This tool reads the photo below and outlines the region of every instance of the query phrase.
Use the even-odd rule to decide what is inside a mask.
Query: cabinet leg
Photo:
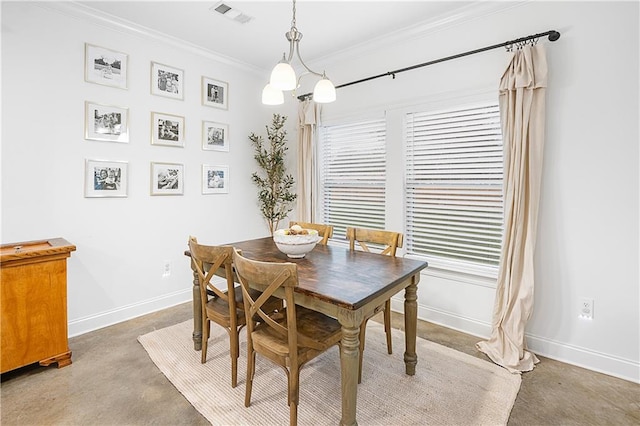
[[[58,369],[72,364],[71,356],[72,352],[68,350],[67,352],[39,361],[40,366],[48,366],[54,363],[58,363]]]

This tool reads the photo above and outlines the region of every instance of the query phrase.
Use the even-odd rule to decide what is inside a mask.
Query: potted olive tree
[[[287,117],[275,113],[270,125],[265,126],[268,142],[264,141],[263,137],[251,132],[249,138],[255,150],[254,157],[261,171],[252,173],[252,181],[258,186],[258,198],[261,212],[267,223],[271,236],[278,228],[278,224],[293,208],[293,203],[296,199],[297,195],[291,192],[294,181],[293,176],[286,173],[285,158],[287,149],[286,138],[287,133],[284,127]]]

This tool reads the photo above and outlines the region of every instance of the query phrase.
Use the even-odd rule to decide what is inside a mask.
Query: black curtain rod
[[[502,47],[510,47],[525,43],[530,40],[536,39],[547,36],[549,40],[553,42],[558,40],[560,37],[560,32],[553,30],[528,36],[482,48],[477,49],[462,53],[434,60],[388,72],[365,78],[336,86],[336,89],[345,87],[361,83],[386,76],[392,76],[395,80],[395,75],[399,73],[450,60]],[[313,93],[308,93],[298,96],[298,99],[301,101],[311,96]]]

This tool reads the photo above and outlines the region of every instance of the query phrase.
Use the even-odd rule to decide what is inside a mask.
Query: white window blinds
[[[320,175],[320,207],[323,222],[334,226],[334,239],[345,239],[346,227],[355,226],[379,229],[383,229],[385,224],[385,120],[379,119],[341,125],[322,126],[320,153],[321,160]]]
[[[502,185],[503,179],[502,144],[499,109],[497,103],[437,112],[418,112],[406,114],[406,240],[407,254],[425,255],[433,262],[465,269],[473,269],[473,265],[489,266],[492,270],[499,264],[503,225],[503,206]]]

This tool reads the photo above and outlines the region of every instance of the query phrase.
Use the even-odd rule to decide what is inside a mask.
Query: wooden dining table
[[[291,262],[297,265],[299,285],[295,290],[295,303],[338,319],[342,327],[342,338],[340,347],[342,411],[340,425],[357,425],[356,417],[359,359],[359,333],[362,322],[389,298],[404,289],[405,350],[404,355],[406,375],[414,375],[416,370],[417,287],[421,271],[428,266],[426,261],[377,254],[359,251],[352,251],[346,246],[318,245],[302,259],[289,258],[278,250],[271,236],[226,244],[241,250],[243,256],[255,260],[270,262]],[[193,303],[194,311],[194,349],[201,350],[202,326],[198,275],[194,273]]]

